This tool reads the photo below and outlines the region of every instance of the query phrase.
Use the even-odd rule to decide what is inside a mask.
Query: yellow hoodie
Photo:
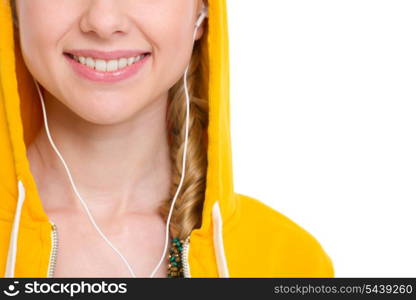
[[[207,66],[204,86],[209,100],[208,161],[206,188],[201,227],[193,230],[183,251],[183,261],[186,277],[334,277],[333,263],[317,240],[307,231],[282,214],[254,198],[234,192],[232,166],[229,108],[229,57],[226,0],[209,0],[209,13],[208,29],[203,38],[203,62]],[[44,210],[31,172],[25,150],[43,124],[40,103],[34,82],[23,61],[18,43],[15,38],[11,11],[9,1],[0,0],[0,272],[6,277],[53,277],[53,269],[59,248],[57,242],[57,235],[53,225]]]

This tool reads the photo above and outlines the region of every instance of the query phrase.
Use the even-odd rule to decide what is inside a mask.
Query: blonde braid
[[[184,239],[189,235],[194,228],[200,227],[202,219],[202,211],[205,194],[207,162],[207,137],[208,115],[208,100],[202,98],[203,88],[200,84],[204,80],[203,77],[204,72],[201,63],[201,46],[199,41],[196,41],[188,72],[188,85],[190,97],[190,113],[189,126],[188,149],[184,182],[175,204],[172,214],[170,226],[170,231],[172,236]],[[169,100],[167,112],[167,124],[170,148],[170,154],[172,169],[172,182],[170,190],[170,195],[160,208],[160,213],[166,222],[169,211],[170,205],[180,181],[182,165],[182,158],[184,147],[185,121],[186,121],[186,101],[183,83],[181,79],[169,90]]]

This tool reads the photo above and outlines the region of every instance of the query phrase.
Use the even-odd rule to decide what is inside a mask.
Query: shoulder
[[[236,196],[239,204],[238,215],[238,227],[237,231],[241,230],[254,236],[259,248],[256,250],[262,252],[262,259],[266,260],[269,265],[270,270],[278,276],[293,277],[334,277],[334,270],[332,260],[319,242],[312,234],[292,220],[276,210],[255,198],[237,193]]]

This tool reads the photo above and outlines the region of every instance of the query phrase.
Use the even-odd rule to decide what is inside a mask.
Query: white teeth
[[[98,59],[96,60],[95,61],[95,69],[99,71],[106,71],[107,64],[105,60]]]
[[[86,57],[86,66],[87,66],[91,68],[95,68],[95,62],[92,58],[88,57],[87,59]]]
[[[112,60],[108,62],[107,65],[107,70],[106,70],[107,72],[112,71],[114,71],[118,69],[118,60]]]
[[[122,58],[120,59],[119,59],[118,63],[118,67],[119,69],[123,68],[127,66],[127,60],[126,58]]]
[[[129,57],[131,58],[128,58],[127,64],[130,66],[135,60],[135,58],[133,57]]]
[[[73,58],[80,63],[86,66],[99,71],[106,72],[110,72],[115,71],[119,69],[126,68],[124,67],[129,66],[145,57],[145,55],[135,57],[125,58],[121,58],[117,60],[110,60],[108,61],[100,59],[94,59],[90,57],[84,57],[80,56],[80,57],[74,55]]]

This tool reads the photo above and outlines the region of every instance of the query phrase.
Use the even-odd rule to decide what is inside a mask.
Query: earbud
[[[208,15],[208,11],[207,7],[203,6],[202,10],[201,11],[198,19],[195,24],[196,29],[197,28],[201,25],[203,21]]]

